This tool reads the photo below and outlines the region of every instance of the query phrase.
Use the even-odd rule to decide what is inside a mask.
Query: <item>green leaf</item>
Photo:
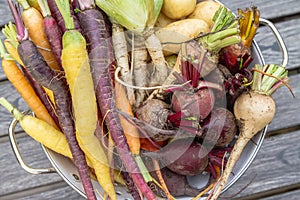
[[[129,30],[135,31],[141,33],[146,27],[154,24],[154,0],[109,0],[111,1],[103,0],[96,0],[96,5],[100,8],[111,18],[115,21]]]

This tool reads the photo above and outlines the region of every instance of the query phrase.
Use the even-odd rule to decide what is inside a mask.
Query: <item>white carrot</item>
[[[124,81],[125,82],[131,85],[133,85],[132,69],[130,68],[129,64],[128,51],[125,38],[124,29],[121,25],[114,22],[112,22],[112,39],[115,56],[116,60],[117,66],[121,68],[121,76]],[[126,88],[127,92],[127,96],[129,101],[131,105],[133,105],[135,101],[134,90],[133,88],[128,87]]]
[[[148,69],[147,63],[148,53],[145,45],[142,41],[143,39],[140,35],[136,35],[132,32],[132,52],[133,72],[133,78],[134,85],[135,85],[139,87],[144,87],[148,86],[149,80],[147,79],[149,79],[148,75],[149,75],[151,70]],[[136,108],[140,106],[140,105],[145,99],[147,92],[146,90],[138,89],[135,92],[135,97],[136,101],[135,102],[135,106]]]
[[[218,198],[225,186],[234,167],[247,143],[261,130],[267,125],[271,122],[275,114],[276,108],[276,104],[271,96],[280,86],[285,85],[289,87],[286,83],[288,79],[287,75],[287,71],[284,67],[277,65],[272,64],[270,65],[264,65],[266,66],[256,65],[253,69],[253,82],[251,87],[251,91],[243,93],[239,96],[235,102],[234,107],[234,114],[239,123],[240,133],[236,142],[231,152],[228,160],[219,182],[214,193],[210,199],[215,200]]]

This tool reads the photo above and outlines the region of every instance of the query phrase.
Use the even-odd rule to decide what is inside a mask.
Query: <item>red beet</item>
[[[199,143],[193,141],[191,137],[186,139],[182,139],[176,140],[170,143],[160,150],[159,152],[151,153],[154,156],[158,157],[161,162],[163,166],[165,166],[169,169],[178,174],[191,176],[199,174],[204,171],[208,164],[208,151]]]
[[[209,116],[204,121],[201,125],[202,127],[202,137],[209,142],[221,147],[225,146],[225,145],[230,143],[234,138],[237,132],[237,127],[234,116],[230,111],[225,108],[223,108],[219,107],[219,108],[214,109]]]
[[[175,91],[172,97],[172,107],[175,112],[184,112],[185,114],[189,113],[190,115],[188,116],[198,116],[201,120],[206,118],[210,113],[213,108],[215,100],[214,94],[213,93],[210,89],[206,88],[202,88],[196,92],[191,91],[189,90],[179,91]]]

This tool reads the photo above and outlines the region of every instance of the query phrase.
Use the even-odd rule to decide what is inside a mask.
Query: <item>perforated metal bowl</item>
[[[86,197],[76,168],[72,161],[67,158],[44,147],[43,148],[46,155],[53,166],[53,168],[43,169],[39,169],[33,168],[27,165],[23,160],[16,141],[14,131],[17,121],[13,120],[10,125],[9,129],[9,133],[10,141],[17,159],[20,164],[24,170],[33,174],[50,173],[55,172],[59,174],[73,189],[83,196]],[[230,178],[224,190],[226,190],[239,179],[249,166],[255,157],[263,141],[267,128],[266,126],[262,131],[257,134],[247,145],[242,154],[236,165]],[[260,23],[269,27],[274,34],[277,41],[281,49],[282,53],[282,66],[286,66],[288,61],[288,55],[287,50],[282,38],[279,33],[275,26],[269,21],[261,18]],[[256,42],[254,41],[252,46],[252,50],[254,59],[252,63],[256,63],[264,65],[264,60],[260,50]],[[190,184],[196,187],[200,187],[207,184],[208,178],[203,175],[199,175],[203,177],[189,179]],[[119,199],[126,200],[132,199],[131,195],[127,193],[126,188],[116,185],[116,191]],[[103,191],[100,185],[95,181],[93,181],[93,185],[95,189],[99,191],[99,194],[103,194]],[[181,197],[177,200],[186,200],[190,199],[190,197]],[[99,195],[97,199],[102,199]]]

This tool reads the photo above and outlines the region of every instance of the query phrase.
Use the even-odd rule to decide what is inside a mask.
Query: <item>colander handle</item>
[[[18,121],[15,119],[13,119],[10,124],[9,129],[9,138],[12,148],[17,160],[22,168],[26,171],[32,174],[39,174],[52,173],[57,171],[53,168],[52,167],[44,169],[42,168],[33,168],[28,165],[24,162],[23,157],[22,157],[16,140],[15,135],[15,126],[17,125]]]
[[[275,36],[282,53],[282,61],[281,65],[284,67],[286,67],[288,63],[288,51],[286,46],[278,30],[272,22],[266,19],[262,18],[259,19],[260,24],[264,25],[270,28]]]

